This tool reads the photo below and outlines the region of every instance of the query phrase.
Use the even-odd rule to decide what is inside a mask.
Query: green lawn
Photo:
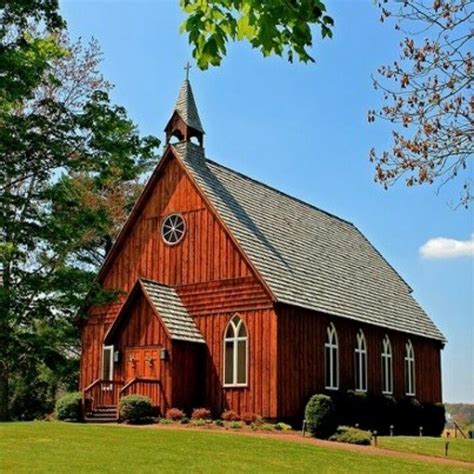
[[[466,439],[422,437],[414,437],[397,436],[393,437],[379,437],[379,447],[391,449],[399,451],[403,451],[434,456],[444,457],[446,441],[449,441],[448,454],[448,458],[465,461],[474,462],[474,441]]]
[[[232,434],[165,429],[98,426],[52,422],[0,423],[0,473],[41,472],[48,473],[63,472],[86,473],[101,472],[228,472],[351,472],[378,473],[401,472],[405,473],[434,472],[471,472],[461,468],[381,457],[334,449],[326,449],[307,444]]]

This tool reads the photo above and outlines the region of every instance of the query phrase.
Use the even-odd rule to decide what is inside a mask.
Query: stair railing
[[[90,415],[98,406],[117,406],[119,401],[120,389],[124,383],[123,381],[113,380],[109,380],[98,378],[83,390],[83,411],[85,416]]]
[[[130,387],[140,384],[161,384],[161,381],[158,379],[139,377],[134,377],[121,388],[119,392],[119,397],[121,397],[127,395],[129,391]]]

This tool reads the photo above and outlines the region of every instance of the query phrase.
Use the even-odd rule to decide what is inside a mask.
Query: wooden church
[[[226,409],[257,414],[270,419],[299,418],[310,395],[351,389],[401,398],[414,396],[423,402],[441,402],[441,351],[446,339],[411,295],[412,289],[352,223],[205,158],[203,128],[188,79],[184,80],[177,103],[165,130],[167,142],[165,151],[103,265],[98,279],[105,288],[119,290],[120,296],[116,303],[90,308],[81,329],[82,341],[80,384],[85,397],[87,418],[115,416],[119,397],[132,393],[148,395],[162,415],[172,406],[186,410],[207,406],[217,417]]]

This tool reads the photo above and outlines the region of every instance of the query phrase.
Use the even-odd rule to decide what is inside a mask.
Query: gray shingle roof
[[[203,133],[205,132],[202,126],[190,83],[189,80],[185,79],[180,89],[174,111],[178,113],[183,120],[188,126],[193,128]]]
[[[172,339],[184,341],[204,343],[205,341],[194,321],[188,313],[185,308],[174,288],[160,284],[154,281],[141,279],[140,282],[154,306]]]
[[[444,341],[444,336],[411,295],[411,289],[398,274],[353,224],[262,184],[205,158],[203,149],[191,143],[180,143],[173,146],[175,151],[217,211],[279,302],[294,305],[396,330]]]

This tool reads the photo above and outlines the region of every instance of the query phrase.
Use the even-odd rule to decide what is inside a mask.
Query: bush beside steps
[[[55,414],[57,419],[62,421],[75,422],[81,422],[81,416],[82,394],[79,392],[70,392],[72,393],[67,393],[57,400],[55,407]]]
[[[135,424],[148,423],[153,421],[152,416],[153,414],[151,398],[140,395],[128,395],[121,398],[119,405],[120,418],[124,421],[131,424]]]

